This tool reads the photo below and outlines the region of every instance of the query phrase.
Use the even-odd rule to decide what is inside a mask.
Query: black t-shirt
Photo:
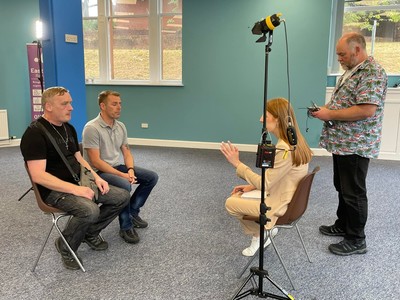
[[[46,160],[46,171],[62,180],[77,184],[72,175],[49,139],[46,134],[39,127],[35,126],[35,122],[40,122],[50,133],[57,143],[62,153],[64,154],[73,170],[79,177],[80,173],[80,166],[74,155],[75,153],[79,151],[79,147],[76,130],[73,126],[67,123],[61,126],[56,126],[51,124],[45,119],[41,117],[36,121],[32,122],[30,126],[26,130],[21,139],[20,148],[25,161],[34,160]],[[38,184],[39,191],[43,199],[46,199],[50,192],[50,190]],[[65,145],[68,136],[68,149]]]

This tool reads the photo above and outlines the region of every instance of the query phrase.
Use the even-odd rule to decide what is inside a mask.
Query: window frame
[[[97,17],[83,17],[82,20],[97,20],[98,24],[99,69],[99,78],[85,78],[86,84],[93,85],[132,85],[155,86],[183,86],[183,77],[179,80],[168,80],[162,79],[163,74],[162,65],[163,56],[161,38],[162,40],[162,26],[161,21],[163,17],[179,15],[183,18],[183,12],[177,13],[174,12],[162,13],[162,0],[149,0],[149,15],[143,15],[121,16],[111,14],[110,0],[97,0],[98,9],[98,13]],[[115,79],[111,79],[111,52],[110,23],[113,18],[128,19],[148,17],[149,27],[149,80],[137,80],[131,79],[127,80]],[[183,58],[183,53],[181,57]]]
[[[349,2],[344,0],[332,0],[332,13],[330,25],[330,34],[328,55],[327,76],[336,76],[341,75],[339,63],[336,58],[336,44],[342,34],[343,24],[345,9],[345,2]],[[360,7],[356,6],[347,8],[346,11],[358,11],[379,10],[389,10],[400,9],[400,5],[380,5],[378,6],[374,6]],[[396,76],[399,74],[388,74],[391,76]]]

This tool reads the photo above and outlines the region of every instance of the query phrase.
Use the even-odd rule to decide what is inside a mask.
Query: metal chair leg
[[[58,232],[60,236],[68,250],[71,254],[75,260],[78,264],[80,268],[83,272],[86,272],[84,268],[76,254],[74,250],[73,251],[69,244],[66,240],[60,229],[58,225],[58,220],[59,222],[60,218],[68,216],[69,215],[60,215],[56,217],[55,216],[52,212],[53,218],[53,222],[54,226]]]
[[[31,271],[34,272],[41,256],[43,252],[49,238],[54,227],[54,222],[51,227],[49,232],[48,233],[42,246],[34,263]]]
[[[41,248],[35,261],[31,271],[34,272],[36,268],[42,254],[50,236],[53,230],[53,228],[56,228],[56,230],[66,246],[68,250],[74,258],[75,260],[78,264],[80,268],[83,272],[86,272],[83,266],[78,258],[76,254],[72,249],[66,240],[60,229],[58,225],[58,221],[63,217],[66,217],[70,215],[62,214],[58,216],[57,216],[53,213],[51,213],[52,217],[52,225],[49,232],[48,233]]]
[[[267,235],[270,237],[272,245],[281,263],[288,278],[290,282],[293,289],[296,290],[295,286],[292,280],[286,267],[278,250],[275,243],[273,238],[270,236],[270,232],[268,231]]]
[[[312,262],[309,255],[304,243],[303,239],[298,226],[299,225],[295,224],[296,229],[301,241],[302,245],[307,257],[309,262],[312,263]]]
[[[258,258],[259,248],[250,260],[249,258],[247,265],[246,263],[246,265],[238,275],[237,277],[239,280],[248,269],[249,267],[252,263],[257,256]]]

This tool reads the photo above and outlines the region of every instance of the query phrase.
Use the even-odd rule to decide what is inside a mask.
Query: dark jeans
[[[368,212],[368,208],[366,184],[366,180],[369,163],[369,158],[365,158],[358,155],[333,155],[334,185],[338,193],[339,201],[337,212],[338,219],[336,220],[335,225],[345,230],[346,234],[344,239],[360,242],[366,239],[364,229],[366,224]]]
[[[130,194],[126,190],[116,187],[110,185],[110,189],[108,193],[103,195],[99,192],[99,198],[95,202],[82,197],[80,197],[70,194],[52,191],[45,200],[46,203],[63,211],[72,215],[73,217],[71,218],[63,232],[63,234],[73,250],[76,251],[85,237],[85,235],[92,236],[97,236],[100,232],[103,229],[112,222],[122,209],[126,206],[129,201]]]
[[[137,183],[138,185],[132,195],[128,204],[121,212],[119,216],[120,230],[128,230],[132,227],[132,223],[131,216],[138,216],[141,208],[145,203],[155,185],[157,184],[158,180],[158,176],[155,172],[142,168],[135,166],[134,168],[134,172],[137,179]],[[132,184],[126,179],[116,175],[108,173],[98,172],[99,176],[106,180],[110,184],[117,186],[126,190],[130,192],[132,188]],[[128,171],[125,165],[120,165],[113,168],[122,172],[127,173]]]

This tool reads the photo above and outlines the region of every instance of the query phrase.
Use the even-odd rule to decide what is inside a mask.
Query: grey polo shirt
[[[115,120],[112,127],[105,123],[100,114],[96,118],[88,122],[84,127],[82,137],[83,148],[90,148],[99,149],[101,159],[114,167],[118,165],[124,164],[121,148],[124,145],[128,144],[126,127],[122,122]],[[86,151],[83,151],[85,160],[89,161],[87,155]]]

